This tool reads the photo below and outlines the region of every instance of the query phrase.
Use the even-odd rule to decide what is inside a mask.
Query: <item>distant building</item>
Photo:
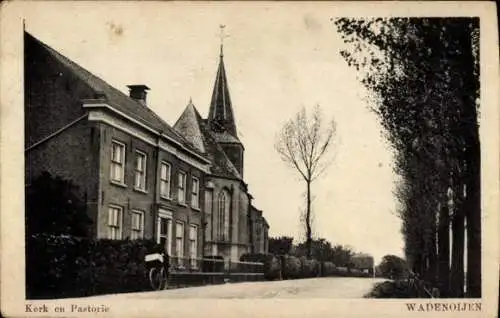
[[[252,235],[252,245],[254,249],[253,252],[256,253],[267,253],[269,250],[269,235],[268,233],[269,229],[269,225],[266,220],[263,216],[261,211],[257,209],[253,205],[251,206],[252,214],[251,212],[252,218],[252,222],[253,226],[251,230]]]
[[[237,137],[222,59],[219,68],[208,120],[201,120],[191,102],[173,128],[147,106],[147,85],[129,85],[128,96],[25,32],[24,50],[25,92],[25,175],[27,187],[43,170],[79,185],[81,199],[86,203],[88,214],[94,222],[89,234],[96,238],[124,239],[151,238],[166,246],[171,256],[187,260],[213,254],[235,259],[243,253],[253,250],[252,231],[255,222],[262,222],[263,218],[251,216],[251,197],[243,180],[243,146]]]
[[[370,255],[365,253],[357,253],[353,255],[351,259],[353,264],[355,268],[373,274],[374,266],[374,260],[373,256]]]

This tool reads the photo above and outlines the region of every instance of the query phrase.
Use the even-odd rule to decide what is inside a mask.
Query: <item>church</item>
[[[206,231],[205,238],[205,253],[213,255],[221,255],[231,259],[238,259],[242,254],[252,252],[267,252],[267,235],[269,226],[261,212],[252,205],[252,197],[248,191],[248,186],[244,181],[244,147],[238,136],[234,113],[228,86],[224,62],[223,45],[221,44],[218,69],[216,75],[210,106],[207,118],[202,118],[191,100],[173,127],[196,147],[198,151],[207,155],[213,165],[205,192]]]
[[[133,83],[127,95],[25,31],[24,40],[25,116],[25,182],[27,187],[44,172],[70,181],[78,187],[78,195],[93,222],[88,236],[98,239],[152,239],[165,246],[173,260],[174,270],[199,270],[201,259],[208,256],[221,256],[226,260],[238,260],[243,253],[266,253],[268,249],[268,236],[269,226],[262,212],[252,204],[252,197],[244,180],[244,146],[238,136],[233,106],[229,93],[222,44],[211,101],[206,101],[209,108],[208,118],[202,118],[193,103],[189,103],[174,125],[170,125],[152,110],[147,100],[148,85]]]

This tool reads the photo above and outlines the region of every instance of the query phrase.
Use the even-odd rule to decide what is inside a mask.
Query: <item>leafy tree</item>
[[[283,236],[274,238],[273,237],[269,238],[269,253],[277,255],[282,255],[289,254],[291,249],[293,245],[293,237]]]
[[[338,266],[348,266],[352,267],[352,257],[354,253],[350,248],[345,246],[339,245],[332,246],[330,242],[323,238],[313,239],[311,242],[311,258],[320,261],[328,261],[333,263]],[[294,249],[293,254],[298,257],[307,256],[308,251],[307,246],[307,242],[302,242],[297,245]]]
[[[296,116],[285,123],[277,137],[275,148],[282,160],[296,171],[306,184],[306,208],[304,220],[306,231],[306,239],[307,257],[311,259],[312,230],[311,201],[312,203],[311,189],[311,185],[325,170],[331,162],[327,157],[335,131],[335,123],[333,119],[325,124],[321,109],[318,104],[315,108],[311,116],[307,116],[304,107]]]
[[[395,153],[396,171],[402,178],[397,191],[400,208],[399,213],[403,223],[402,231],[405,239],[405,253],[415,271],[430,280],[435,279],[438,272],[442,295],[448,290],[448,282],[445,274],[449,268],[448,251],[448,237],[445,230],[451,221],[453,232],[450,296],[463,296],[464,217],[467,221],[468,249],[467,289],[469,297],[481,297],[481,264],[480,181],[480,155],[477,110],[479,95],[478,46],[479,24],[478,18],[424,18],[348,19],[342,18],[334,22],[349,48],[340,52],[348,63],[359,71],[362,83],[374,94],[375,110]],[[436,251],[436,244],[440,246],[441,251]]]
[[[354,267],[354,265],[352,262],[352,257],[354,253],[353,252],[349,247],[340,245],[335,245],[332,250],[332,254],[333,254],[332,258],[332,262],[337,265],[340,266]]]
[[[85,205],[81,200],[78,194],[78,188],[71,181],[64,180],[59,177],[54,177],[47,172],[43,172],[26,190],[26,234],[29,236],[39,233],[58,235],[87,236],[88,227],[92,222],[87,214]]]
[[[397,256],[393,255],[385,255],[382,259],[381,263],[377,267],[377,271],[381,276],[393,279],[404,277],[407,273],[408,267],[407,269],[407,264],[405,260]]]

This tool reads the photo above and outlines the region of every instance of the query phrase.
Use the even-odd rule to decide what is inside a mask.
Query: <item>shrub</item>
[[[300,256],[301,268],[301,277],[305,278],[316,277],[319,275],[319,263],[315,260],[310,260],[303,256],[301,258]]]
[[[315,260],[311,260],[310,266],[312,267],[312,272],[310,277],[319,277],[320,275],[320,265],[319,261]]]
[[[145,240],[98,240],[93,242],[93,248],[89,255],[95,269],[100,269],[99,274],[93,275],[95,292],[100,293],[128,292],[144,290],[148,288],[147,273],[146,265],[144,259],[145,255],[155,247],[156,243]]]
[[[335,272],[336,267],[335,266],[332,262],[321,262],[320,264],[321,272],[321,276],[323,276],[324,277],[333,275]]]
[[[339,266],[340,267],[336,267],[334,271],[334,274],[338,276],[349,276],[349,269],[347,267],[343,267]]]
[[[296,257],[287,255],[282,255],[281,258],[281,262],[282,273],[283,279],[291,279],[300,278],[302,269],[302,265],[300,259]]]
[[[63,236],[37,234],[27,238],[26,245],[26,292],[27,298],[57,298],[85,296],[106,293],[114,293],[147,290],[149,286],[144,258],[145,254],[156,245],[152,240],[93,240]]]
[[[361,271],[357,269],[353,268],[354,269],[350,269],[350,272],[351,276],[356,277],[361,277],[362,275]]]
[[[29,237],[26,243],[26,294],[27,298],[41,298],[66,297],[77,296],[80,291],[81,278],[79,276],[80,269],[85,268],[88,263],[83,256],[89,253],[84,248],[89,247],[79,240],[71,237],[58,236],[40,234]],[[82,256],[78,255],[78,250],[82,251]],[[87,272],[83,272],[81,275],[87,274]]]
[[[259,262],[264,263],[264,275],[267,280],[272,280],[279,279],[281,275],[281,263],[280,259],[273,254],[253,253],[247,253],[249,254],[244,254],[240,257],[240,261],[249,262]]]
[[[368,298],[411,298],[428,297],[425,295],[421,295],[415,290],[411,288],[405,281],[399,280],[393,281],[386,281],[376,284],[370,292],[363,297]]]

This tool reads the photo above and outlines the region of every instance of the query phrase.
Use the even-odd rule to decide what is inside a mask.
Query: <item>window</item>
[[[191,203],[192,207],[198,209],[199,207],[199,180],[195,177],[193,177],[192,180],[192,188]]]
[[[179,172],[178,177],[178,202],[181,203],[185,203],[186,199],[185,201],[186,190],[185,192],[186,184],[186,174],[182,172]]]
[[[229,239],[229,195],[226,190],[222,190],[219,195],[218,200],[218,226],[217,230],[219,239],[224,240]]]
[[[198,227],[195,225],[191,225],[189,234],[190,248],[191,268],[196,268],[197,266],[197,259],[196,261],[197,256],[197,252],[198,244],[197,246]]]
[[[213,194],[212,190],[206,190],[205,193],[205,206],[206,218],[205,237],[207,241],[211,241],[212,239],[212,207],[213,201],[212,203],[213,198]]]
[[[133,240],[138,239],[142,239],[144,234],[144,213],[141,211],[132,211],[131,222],[131,239]]]
[[[116,141],[112,141],[111,162],[111,180],[117,182],[124,183],[124,174],[125,152],[125,145]]]
[[[166,198],[170,198],[170,186],[171,170],[171,165],[165,162],[161,162],[160,183],[160,193],[161,197]]]
[[[121,239],[122,237],[122,211],[123,211],[121,207],[119,207],[113,206],[109,208],[108,213],[108,238],[111,239]]]
[[[161,209],[160,208],[157,223],[157,243],[161,245],[162,247],[167,246],[167,253],[171,256],[171,248],[172,218],[172,212]]]
[[[146,162],[147,158],[146,154],[143,153],[139,151],[136,151],[135,164],[134,188],[143,191],[147,190],[146,189]]]
[[[184,244],[183,240],[184,236],[184,224],[181,222],[177,222],[176,225],[176,255],[178,258],[178,264],[181,265],[182,263],[182,259],[184,255]]]

